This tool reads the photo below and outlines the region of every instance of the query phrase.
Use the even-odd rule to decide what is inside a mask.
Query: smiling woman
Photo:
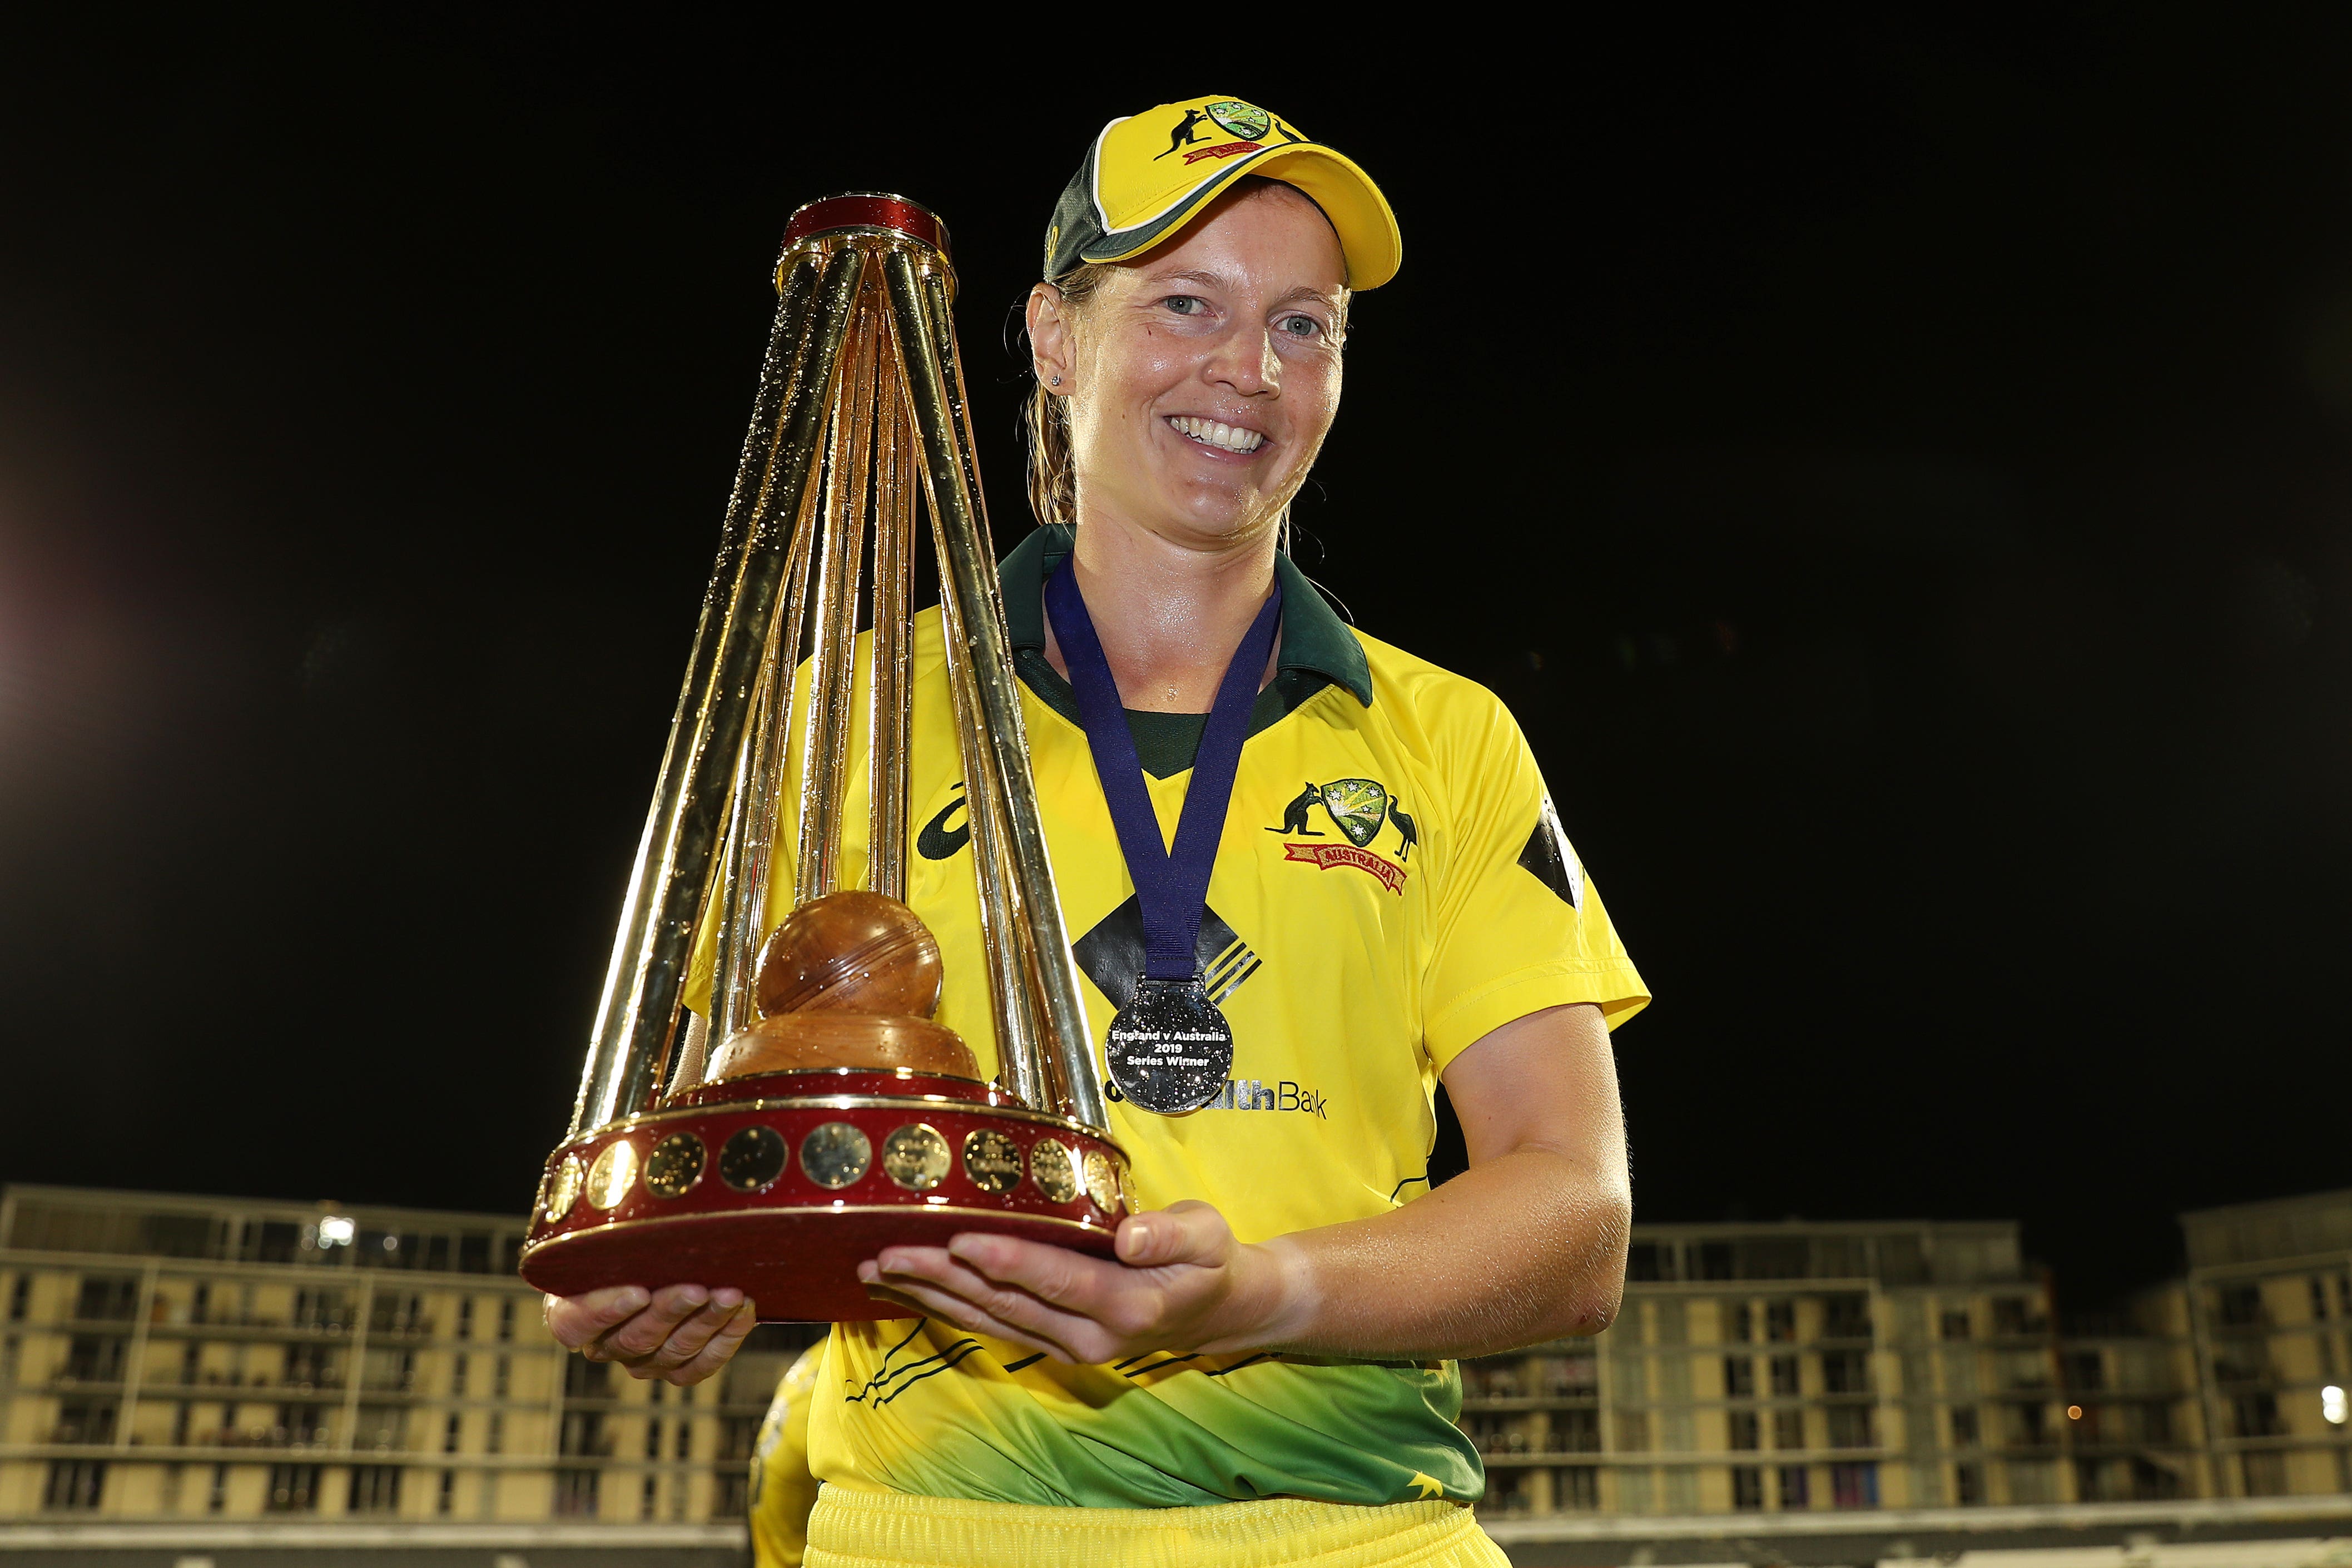
[[[807,1519],[808,1563],[1117,1562],[1496,1564],[1504,1560],[1472,1519],[1485,1476],[1460,1429],[1457,1358],[1601,1329],[1614,1314],[1623,1278],[1628,1181],[1609,1030],[1649,998],[1570,846],[1519,729],[1491,693],[1341,623],[1278,546],[1285,516],[1339,415],[1349,301],[1396,271],[1398,232],[1381,193],[1353,163],[1254,104],[1206,97],[1112,122],[1062,195],[1025,313],[1034,373],[1031,492],[1042,526],[999,566],[1042,824],[1111,1089],[1108,1119],[1139,1191],[1110,1261],[983,1232],[881,1250],[858,1278],[903,1318],[837,1325],[814,1372],[779,1396],[804,1402],[808,1469],[824,1483]],[[726,1363],[754,1312],[736,1291],[615,1289],[549,1304],[558,1337],[645,1376],[693,1383]],[[924,834],[909,864],[905,900],[937,936],[944,977],[937,1016],[996,1070],[970,837]],[[917,624],[909,796],[915,819],[944,823],[964,799],[945,717],[943,634],[935,613]],[[1471,1169],[1432,1192],[1433,1090],[1442,1078],[1463,1121]],[[762,1541],[789,1540],[793,1484],[762,1485]]]
[[[1032,508],[1041,523],[1075,524],[1076,471],[1068,417],[1076,388],[1056,371],[1038,377],[1024,412],[1030,450],[1027,481]],[[1115,264],[1087,262],[1034,291],[1028,312],[1034,342],[1041,314],[1062,334],[1081,318],[1093,319],[1092,305],[1106,285],[1132,284],[1133,269]],[[1339,254],[1341,283],[1301,302],[1284,322],[1284,334],[1295,340],[1295,347],[1326,349],[1332,379],[1330,404],[1337,408],[1338,351],[1344,346],[1348,297],[1344,253]],[[1313,216],[1304,237],[1313,247],[1315,227],[1322,230],[1335,254],[1340,247],[1324,216],[1297,188],[1263,176],[1248,175],[1237,180],[1216,199],[1219,205],[1255,196],[1308,208]],[[1181,414],[1168,416],[1176,429],[1197,440],[1246,455],[1267,440],[1266,433],[1241,424]],[[1210,300],[1181,291],[1165,294],[1156,302],[1178,316],[1207,317],[1212,310]],[[1153,269],[1151,283],[1171,289],[1191,280],[1212,291],[1223,280],[1207,273],[1187,278],[1180,265]],[[1312,463],[1310,458],[1290,465],[1293,493]]]

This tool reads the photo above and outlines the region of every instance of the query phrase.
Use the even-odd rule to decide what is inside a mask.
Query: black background
[[[2173,1266],[2176,1210],[2344,1183],[2346,878],[2352,852],[2352,48],[2339,31],[2245,32],[2109,8],[1958,29],[1727,26],[1687,14],[1634,34],[1398,30],[1220,12],[1133,32],[1062,9],[946,38],[874,6],[857,42],[425,9],[337,26],[115,19],[0,37],[0,1027],[8,1072],[0,1178],[513,1210],[561,1127],[750,401],[784,215],[832,188],[898,187],[950,219],[1000,543],[1024,531],[1006,332],[1055,191],[1106,117],[1204,89],[1253,98],[1353,153],[1388,188],[1408,238],[1402,278],[1358,303],[1345,409],[1299,514],[1302,561],[1370,630],[1494,686],[1510,700],[1659,1003],[1619,1037],[1642,1218],[2015,1216],[2078,1303]]]

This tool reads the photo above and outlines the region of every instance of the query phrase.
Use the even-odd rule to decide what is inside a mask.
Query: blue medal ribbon
[[[1165,849],[1117,685],[1076,579],[1073,556],[1045,583],[1044,600],[1076,697],[1079,713],[1131,880],[1137,889],[1146,942],[1146,979],[1187,982],[1202,976],[1196,949],[1209,885],[1258,687],[1280,618],[1282,594],[1279,580],[1233,655],[1204,726],[1172,847]]]

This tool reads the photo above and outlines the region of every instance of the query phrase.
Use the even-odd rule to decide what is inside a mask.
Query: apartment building
[[[1622,1314],[1602,1336],[1466,1363],[1464,1423],[1487,1456],[1490,1516],[1692,1514],[2027,1505],[2204,1495],[2202,1412],[2185,1299],[2160,1292],[2099,1342],[2061,1342],[2045,1278],[2023,1260],[2014,1224],[1783,1224],[1636,1226]],[[2073,1382],[2099,1392],[2087,1408],[2069,1391]]]
[[[1489,1521],[1530,1526],[1550,1520],[2004,1510],[2352,1492],[2344,1388],[2352,1327],[2352,1192],[2185,1215],[2189,1275],[2061,1333],[2046,1277],[2024,1260],[2013,1223],[1791,1223],[1636,1226],[1623,1312],[1605,1334],[1465,1363],[1463,1423],[1487,1458]],[[0,1521],[404,1521],[415,1525],[721,1523],[742,1517],[750,1450],[774,1383],[813,1330],[763,1327],[721,1378],[689,1391],[640,1383],[564,1353],[542,1330],[536,1296],[513,1275],[522,1221],[468,1214],[15,1186],[0,1208]]]
[[[2352,1426],[2347,1426],[2347,1386],[2352,1386],[2352,1189],[2191,1213],[2182,1215],[2189,1274],[2181,1291],[2188,1331],[2195,1342],[2202,1421],[2209,1431],[2208,1487],[2214,1497],[2269,1497],[2352,1491]]]
[[[710,1521],[741,1516],[751,1447],[774,1384],[807,1331],[763,1329],[727,1376],[692,1390],[640,1383],[566,1353],[543,1330],[538,1297],[514,1275],[523,1222],[479,1215],[16,1186],[0,1195],[0,1517],[168,1521],[365,1519],[383,1521]]]

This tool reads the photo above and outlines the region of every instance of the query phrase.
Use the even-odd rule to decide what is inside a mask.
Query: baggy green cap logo
[[[1401,257],[1401,241],[1393,214],[1370,177],[1344,155],[1313,139],[1273,111],[1237,98],[1207,94],[1110,121],[1097,136],[1080,168],[1063,191],[1047,234],[1043,275],[1056,279],[1083,263],[1125,260],[1145,253],[1178,232],[1221,193],[1245,175],[1260,175],[1293,185],[1317,203],[1339,237],[1351,289],[1373,289],[1394,275]]]
[[[1206,114],[1220,127],[1234,136],[1255,142],[1265,138],[1270,127],[1271,118],[1265,110],[1239,100],[1220,100],[1204,105]]]
[[[1362,848],[1378,834],[1385,821],[1389,797],[1383,786],[1374,780],[1350,777],[1324,784],[1320,793],[1330,817],[1353,845]]]

